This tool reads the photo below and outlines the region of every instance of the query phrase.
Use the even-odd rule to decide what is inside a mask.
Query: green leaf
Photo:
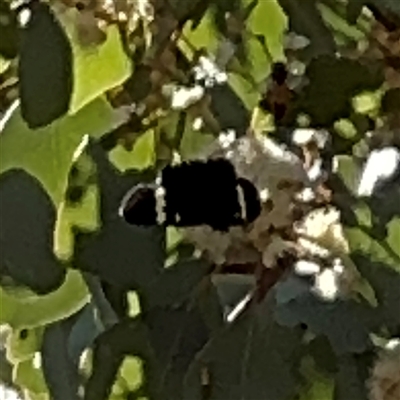
[[[261,35],[264,39],[269,52],[273,59],[274,60],[282,59],[283,55],[282,37],[287,26],[288,19],[282,9],[277,0],[270,1],[258,0],[257,4],[247,20],[247,27],[256,35]],[[250,59],[256,72],[255,78],[264,78],[266,70],[266,63],[271,60],[266,60],[266,54],[262,58],[260,53],[261,49],[259,48],[257,52],[259,60],[258,65],[254,65],[254,57],[252,56],[253,52],[250,46]],[[246,0],[245,3],[250,3],[250,1]],[[265,60],[262,64],[261,60]]]
[[[338,354],[349,352],[362,353],[370,344],[368,332],[373,322],[373,310],[363,303],[358,303],[352,300],[346,301],[339,300],[329,303],[322,301],[309,292],[300,294],[294,299],[286,303],[279,304],[275,311],[275,317],[278,323],[292,327],[297,326],[302,323],[307,325],[310,330],[315,334],[322,334],[328,337],[334,351]]]
[[[20,362],[27,360],[32,359],[37,351],[39,351],[42,339],[43,330],[40,326],[40,328],[25,329],[13,329],[7,338],[6,345],[6,355],[8,360],[14,364]]]
[[[153,280],[163,269],[165,254],[164,238],[165,233],[161,227],[154,227],[145,228],[128,225],[117,213],[123,197],[134,185],[154,178],[154,174],[151,170],[147,174],[130,171],[124,174],[120,173],[109,161],[107,155],[98,143],[93,142],[88,146],[89,154],[93,159],[97,167],[100,199],[100,216],[102,225],[99,231],[93,233],[83,232],[78,229],[75,238],[75,265],[79,268],[97,275],[103,280],[127,290],[145,286]]]
[[[381,262],[386,264],[400,273],[400,266],[399,261],[400,259],[396,251],[398,251],[398,242],[394,243],[394,248],[392,248],[387,238],[383,240],[376,240],[371,237],[368,230],[363,228],[345,228],[344,231],[350,247],[351,252],[358,252],[367,255],[373,261]],[[396,231],[394,237],[391,239],[396,239]]]
[[[65,276],[65,269],[57,259],[53,251],[53,234],[56,218],[56,212],[50,198],[36,179],[22,170],[10,170],[0,176],[0,218],[2,222],[0,229],[0,247],[2,248],[0,262],[10,276],[16,281],[27,286],[39,294],[44,294],[54,290],[62,284]]]
[[[351,156],[343,155],[336,155],[337,165],[337,174],[338,174],[349,191],[354,195],[356,194],[357,190],[358,183],[360,179],[361,171],[360,165],[357,165],[355,158]]]
[[[365,357],[357,359],[352,355],[346,355],[340,359],[338,371],[335,380],[334,400],[346,400],[350,399],[359,400],[365,400],[369,399],[369,395],[367,391],[367,386],[365,385],[365,381],[369,375],[367,360],[364,360]]]
[[[370,255],[357,252],[352,255],[352,258],[362,276],[370,283],[373,288],[376,297],[378,301],[378,306],[375,313],[380,323],[388,328],[395,335],[400,326],[400,314],[398,311],[398,306],[400,303],[400,273],[390,268],[382,262],[372,261]]]
[[[255,305],[240,316],[226,329],[213,337],[196,358],[195,363],[199,363],[208,369],[209,375],[211,377],[209,398],[215,399],[250,400],[263,398],[264,399],[285,400],[293,397],[296,393],[296,378],[292,371],[299,361],[298,352],[301,341],[301,330],[283,327],[277,324],[272,317],[273,303],[271,296],[267,296],[260,305]],[[187,376],[187,383],[195,382],[194,376]],[[186,386],[187,393],[193,393],[194,388]],[[189,372],[196,373],[196,368],[191,367]]]
[[[155,307],[160,307],[179,306],[188,299],[193,290],[207,274],[212,266],[207,262],[203,260],[190,260],[188,261],[181,261],[164,270],[159,277],[144,288],[143,298],[145,310],[149,310]]]
[[[96,340],[93,351],[93,372],[86,383],[84,400],[106,400],[110,394],[119,369],[126,355],[139,357],[148,363],[145,367],[147,372],[152,370],[154,366],[152,350],[148,340],[148,332],[147,328],[140,319],[136,318],[118,323],[108,330],[102,333]]]
[[[209,331],[202,314],[198,308],[187,303],[182,306],[175,308],[158,308],[154,309],[146,315],[146,322],[149,332],[149,339],[155,354],[157,362],[156,367],[158,372],[150,383],[151,388],[154,390],[155,399],[166,400],[182,400],[186,398],[183,393],[183,384],[185,375],[191,363],[194,359],[196,355],[203,347],[209,338]],[[169,342],[169,346],[165,345]]]
[[[63,115],[68,111],[72,90],[73,81],[72,72],[72,50],[68,39],[62,27],[52,12],[48,4],[40,2],[35,2],[30,5],[29,9],[31,13],[29,20],[21,32],[21,45],[18,69],[22,116],[31,129],[44,127]]]
[[[315,125],[328,125],[333,124],[335,120],[348,117],[351,111],[351,99],[357,94],[367,90],[375,90],[380,87],[383,82],[383,76],[381,71],[375,71],[363,65],[358,61],[338,57],[332,54],[328,55],[324,54],[312,60],[307,68],[306,73],[309,82],[302,94],[301,104],[302,110],[308,114]]]
[[[302,375],[305,375],[306,381],[307,379],[307,384],[302,388],[299,400],[332,400],[333,392],[333,380],[331,377],[324,374],[319,370],[311,358],[309,358],[302,362]]]
[[[230,129],[234,130],[239,137],[245,134],[250,123],[250,114],[244,105],[242,101],[229,85],[225,84],[223,85],[215,86],[209,89],[209,93],[211,97],[210,111],[213,113],[219,124],[221,131],[226,131]]]
[[[250,275],[236,274],[213,274],[211,279],[217,291],[220,303],[224,310],[227,312],[231,311],[245,296],[255,289],[256,281],[254,277]]]
[[[55,291],[43,296],[39,296],[33,293],[18,289],[13,293],[0,287],[0,324],[6,323],[16,329],[30,328],[45,325],[73,314],[83,307],[87,303],[89,299],[87,288],[79,272],[77,271],[69,270],[66,276],[64,283]]]
[[[15,11],[11,10],[8,2],[4,1],[0,1],[0,17],[1,21],[0,28],[0,55],[6,59],[11,59],[16,57],[18,52],[19,36],[17,17]]]
[[[96,337],[103,331],[103,327],[100,321],[96,317],[96,308],[92,303],[88,303],[82,310],[80,310],[75,322],[72,327],[68,336],[67,344],[69,357],[74,364],[79,365],[80,358],[84,350],[91,347]]]
[[[336,47],[332,33],[325,24],[322,18],[314,0],[304,0],[300,3],[296,0],[277,0],[288,17],[288,26],[289,30],[306,37],[310,39],[310,44],[308,50],[315,57],[324,54],[334,54]]]
[[[68,337],[75,320],[74,315],[65,320],[58,321],[46,327],[44,332],[42,346],[41,350],[44,376],[52,399],[57,400],[62,400],[66,399],[75,400],[79,400],[80,396],[78,394],[79,386],[79,381],[78,364],[74,363],[68,352]]]
[[[143,383],[144,379],[143,374],[143,361],[139,357],[127,356],[123,361],[120,367],[120,372],[119,372],[121,376],[124,380],[128,390],[133,391],[137,390]]]
[[[21,168],[33,175],[42,183],[56,205],[60,203],[64,195],[67,183],[68,174],[73,161],[74,153],[85,135],[98,137],[120,125],[123,121],[103,98],[98,98],[74,115],[61,118],[49,126],[34,131],[30,130],[21,117],[21,112],[17,102],[12,105],[0,123],[0,173],[12,168]]]
[[[125,171],[129,169],[144,170],[153,166],[155,162],[155,136],[156,134],[154,130],[149,130],[139,136],[135,141],[132,151],[127,151],[121,146],[114,148],[110,153],[110,159],[121,171]]]
[[[48,394],[48,391],[41,367],[35,365],[33,358],[28,360],[21,362],[15,365],[13,370],[14,382],[19,387],[34,393],[39,394]]]
[[[397,255],[397,262],[400,262],[400,218],[394,218],[389,222],[388,227],[388,233],[387,240],[388,244],[396,255]]]
[[[130,75],[132,71],[131,63],[124,51],[118,28],[115,24],[110,26],[106,29],[107,38],[105,42],[96,46],[83,46],[80,44],[76,34],[76,28],[77,18],[79,11],[75,9],[71,9],[60,15],[60,20],[64,27],[68,35],[71,42],[74,61],[73,65],[74,83],[72,97],[70,105],[69,112],[73,114],[105,92],[123,83]]]

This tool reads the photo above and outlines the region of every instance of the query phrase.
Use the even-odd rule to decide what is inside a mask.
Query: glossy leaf
[[[12,327],[17,329],[30,328],[45,325],[69,316],[81,309],[89,300],[87,288],[79,272],[69,270],[66,276],[64,283],[56,290],[44,296],[39,296],[31,292],[19,289],[10,291],[0,287],[0,323],[7,323]]]
[[[80,43],[76,32],[76,28],[79,12],[74,9],[70,9],[64,13],[60,15],[60,19],[64,26],[71,42],[74,61],[73,64],[74,82],[73,89],[69,112],[73,114],[102,94],[111,89],[121,84],[127,79],[131,72],[131,63],[124,51],[118,28],[112,25],[106,29],[106,38],[105,42],[95,45],[89,46],[85,46]]]
[[[23,168],[38,179],[42,184],[54,202],[58,205],[62,199],[66,188],[68,175],[73,159],[73,155],[85,135],[98,137],[120,125],[123,121],[118,113],[113,111],[111,107],[102,97],[94,101],[73,116],[67,116],[56,121],[50,126],[33,131],[24,122],[21,116],[21,112],[17,101],[12,105],[0,122],[0,173],[12,168]]]

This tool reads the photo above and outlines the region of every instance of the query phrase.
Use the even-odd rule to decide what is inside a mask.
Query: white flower
[[[295,33],[294,32],[290,32],[285,35],[283,42],[283,45],[285,49],[290,50],[298,50],[302,49],[306,47],[310,44],[310,40],[306,37]]]
[[[379,357],[374,366],[370,377],[368,381],[368,385],[370,394],[370,400],[396,400],[400,399],[400,346],[397,342],[387,347],[380,353]]]
[[[303,146],[308,144],[313,141],[316,142],[319,148],[324,148],[329,138],[329,132],[323,129],[319,130],[310,128],[298,128],[293,131],[292,138],[293,143],[299,146]]]
[[[177,86],[172,84],[163,85],[162,92],[165,97],[170,98],[171,104],[172,109],[179,110],[183,110],[196,103],[203,97],[205,92],[203,88],[199,84],[189,88],[181,86]]]
[[[340,214],[334,207],[330,207],[324,210],[320,209],[312,211],[299,223],[295,224],[295,232],[306,239],[314,241],[317,244],[337,253],[348,253],[348,244],[344,236],[343,229],[340,220]]]
[[[400,151],[394,147],[384,147],[384,148],[372,151],[367,159],[360,181],[357,192],[359,196],[371,196],[379,183],[386,181],[393,177],[395,173],[399,170],[400,164]]]
[[[320,265],[314,262],[310,261],[302,260],[300,260],[295,263],[294,268],[294,269],[297,274],[297,275],[304,276],[315,275],[319,273],[321,269]]]
[[[228,130],[225,134],[225,132],[220,133],[219,138],[218,136],[218,141],[221,147],[225,149],[232,145],[236,139],[236,132],[233,130]]]
[[[230,160],[234,166],[239,176],[241,176],[252,181],[259,191],[267,189],[272,195],[278,191],[279,183],[283,181],[300,182],[308,185],[308,180],[307,175],[299,158],[270,139],[265,137],[242,137],[235,141],[226,151],[230,151]]]
[[[221,84],[227,82],[227,74],[219,68],[219,66],[209,58],[202,55],[199,59],[198,63],[193,69],[195,76],[195,81],[204,81],[204,85],[207,87],[212,87],[217,84]]]
[[[316,294],[322,298],[327,301],[334,301],[338,297],[340,289],[339,282],[340,273],[337,272],[333,269],[328,268],[323,270],[320,274],[316,275],[313,290]]]
[[[11,388],[9,388],[2,384],[0,384],[0,399],[5,400],[22,400],[18,393],[13,389]]]

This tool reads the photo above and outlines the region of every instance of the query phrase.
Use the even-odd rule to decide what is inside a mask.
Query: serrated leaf
[[[73,79],[72,72],[72,51],[70,43],[62,27],[51,10],[48,4],[40,2],[30,4],[29,10],[31,14],[26,26],[21,30],[21,38],[20,59],[18,65],[18,70],[22,116],[32,130],[48,125],[58,118],[65,114],[68,110],[72,92]]]
[[[92,102],[73,116],[64,117],[47,127],[33,131],[29,129],[22,119],[20,109],[17,101],[12,105],[0,122],[0,173],[12,168],[21,168],[33,175],[40,181],[56,205],[61,202],[66,188],[68,175],[73,159],[74,153],[85,135],[98,137],[120,125],[123,121],[102,97]]]
[[[0,241],[1,253],[0,264],[5,267],[9,275],[18,282],[24,284],[41,295],[57,289],[62,283],[65,275],[65,269],[56,258],[53,249],[53,234],[56,218],[56,212],[50,198],[36,179],[22,170],[10,170],[0,176],[0,217],[2,222],[0,229]]]
[[[73,315],[69,319],[58,321],[46,327],[43,337],[43,341],[41,350],[44,376],[52,399],[57,400],[62,400],[66,399],[73,400],[79,400],[80,396],[78,395],[79,385],[79,380],[78,365],[73,361],[68,352],[68,338],[75,319]]]
[[[92,233],[77,231],[75,238],[75,263],[76,267],[92,273],[98,275],[100,279],[127,290],[145,286],[153,280],[163,269],[165,254],[164,237],[165,233],[161,227],[153,227],[145,228],[129,225],[117,214],[123,197],[134,185],[147,180],[155,175],[150,171],[147,175],[132,171],[122,174],[110,163],[106,154],[99,144],[92,142],[88,148],[89,154],[93,159],[97,167],[100,199],[100,217],[102,225],[99,231]]]

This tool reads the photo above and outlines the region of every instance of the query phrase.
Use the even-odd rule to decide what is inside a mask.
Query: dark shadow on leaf
[[[53,251],[53,232],[55,227],[56,217],[55,208],[50,198],[43,188],[40,182],[23,170],[14,169],[1,174],[0,180],[0,263],[6,270],[8,275],[17,282],[27,286],[39,294],[46,294],[56,289],[63,283],[65,276],[65,269],[57,259]]]
[[[77,362],[68,351],[68,342],[71,331],[80,313],[78,313],[65,320],[58,321],[46,327],[43,337],[41,352],[43,363],[43,371],[52,399],[57,400],[80,400],[79,392],[80,379]]]
[[[133,171],[129,171],[123,174],[116,169],[108,159],[107,154],[97,142],[91,142],[88,146],[88,152],[94,161],[97,168],[97,173],[100,197],[100,217],[102,226],[98,232],[85,232],[75,227],[75,237],[74,266],[85,271],[98,275],[100,279],[116,286],[121,290],[136,289],[147,284],[155,278],[163,269],[165,256],[165,232],[160,226],[145,228],[129,225],[118,214],[118,210],[123,197],[130,188],[139,183],[152,181],[155,175],[154,171],[148,171],[144,173]]]
[[[378,303],[378,308],[376,311],[377,318],[380,324],[383,324],[394,334],[400,331],[400,274],[383,263],[371,261],[367,256],[358,252],[353,252],[351,257],[357,268],[363,277],[370,283],[374,290]]]
[[[318,126],[331,126],[337,119],[349,117],[352,109],[351,104],[351,98],[361,91],[378,89],[383,82],[383,72],[375,68],[363,66],[359,61],[342,58],[339,58],[334,55],[321,55],[311,61],[307,68],[306,73],[309,83],[305,89],[300,100],[300,108],[311,117],[313,125]]]

